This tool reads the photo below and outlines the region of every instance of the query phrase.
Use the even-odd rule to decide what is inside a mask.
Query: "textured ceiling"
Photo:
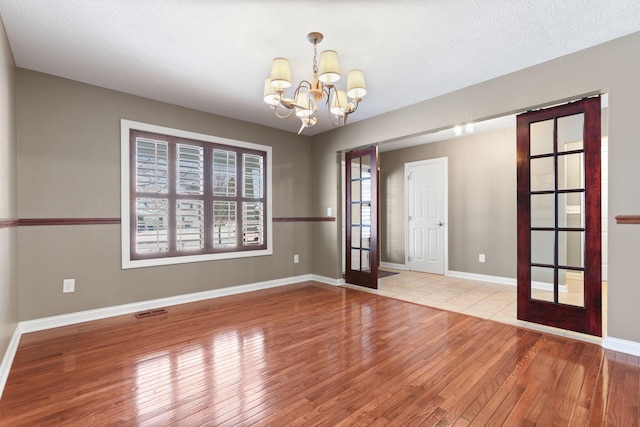
[[[282,56],[290,58],[293,80],[310,79],[313,51],[305,35],[313,30],[326,35],[318,50],[332,49],[338,51],[343,74],[354,68],[364,69],[368,92],[356,113],[349,117],[350,123],[384,113],[614,39],[640,30],[640,0],[396,0],[392,1],[296,0],[245,1],[239,0],[0,0],[0,10],[17,66],[229,117],[296,132],[301,124],[298,119],[277,120],[262,99],[263,82],[269,73],[272,58]],[[317,125],[304,131],[307,136],[330,130],[327,114],[323,108]]]

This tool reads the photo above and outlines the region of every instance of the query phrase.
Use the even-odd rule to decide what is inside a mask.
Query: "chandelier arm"
[[[286,109],[290,110],[289,114],[283,118],[289,117],[289,116],[293,110],[294,106],[292,102],[286,102],[283,97],[284,91],[280,91],[279,94],[279,106]],[[278,117],[280,117],[277,113]]]
[[[348,114],[350,114],[354,112],[358,109],[359,104],[359,100],[355,99],[354,100],[355,105],[353,109],[354,110],[349,111]]]
[[[330,109],[328,111],[329,120],[332,125],[338,127],[336,126],[340,126],[340,117],[338,116],[336,116],[337,120],[338,121],[334,122],[332,116]]]
[[[273,108],[277,117],[283,119],[290,117],[293,112],[293,108],[289,109],[287,114],[285,115],[283,115],[279,114],[277,105],[276,107],[275,105]]]

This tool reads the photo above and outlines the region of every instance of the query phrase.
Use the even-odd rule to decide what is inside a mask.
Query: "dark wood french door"
[[[346,246],[345,251],[346,261],[345,282],[367,287],[377,290],[378,260],[378,154],[377,146],[358,149],[345,154],[346,184]]]
[[[602,331],[601,232],[601,145],[600,98],[596,97],[519,115],[517,119],[518,279],[518,319],[600,336]]]

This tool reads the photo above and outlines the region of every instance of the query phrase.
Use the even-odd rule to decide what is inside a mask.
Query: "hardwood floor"
[[[251,425],[309,425],[542,426],[639,426],[640,411],[640,358],[605,350],[596,345],[345,288],[308,282],[299,284],[166,308],[169,313],[141,319],[129,315],[23,335],[0,404],[0,424],[4,426],[39,425],[146,425],[150,426]]]

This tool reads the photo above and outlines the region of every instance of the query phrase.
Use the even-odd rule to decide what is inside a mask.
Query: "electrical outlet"
[[[75,292],[75,279],[64,279],[63,282],[63,293],[71,293]]]
[[[299,256],[300,255],[296,254],[294,256],[294,263],[299,263]]]
[[[479,263],[485,263],[485,254],[479,254]]]

